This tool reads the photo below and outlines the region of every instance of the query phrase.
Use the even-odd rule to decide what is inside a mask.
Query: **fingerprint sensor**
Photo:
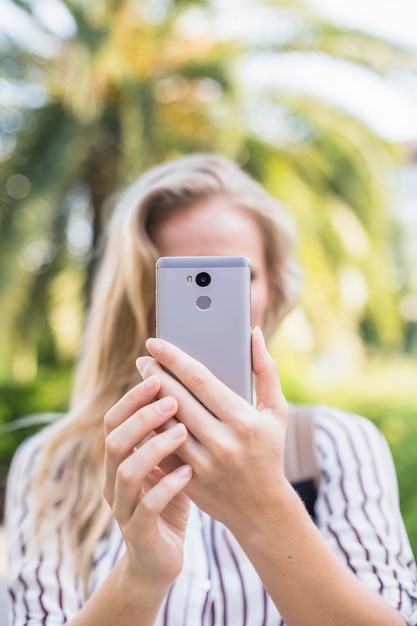
[[[197,308],[201,310],[207,310],[211,305],[211,298],[205,295],[202,295],[197,298],[196,303]]]

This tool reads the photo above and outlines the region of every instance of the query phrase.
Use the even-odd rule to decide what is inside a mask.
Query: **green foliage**
[[[298,364],[296,371],[283,366],[286,359],[283,355],[276,358],[282,364],[280,368],[283,388],[288,399],[293,402],[325,404],[365,416],[373,421],[381,430],[385,436],[392,452],[397,473],[402,514],[414,553],[417,555],[417,504],[415,482],[417,471],[417,411],[415,385],[417,378],[417,365],[415,360],[393,354],[382,357],[374,357],[354,374],[352,373],[336,381],[332,380],[329,370],[322,371],[319,363]]]
[[[238,160],[291,208],[300,230],[301,260],[306,272],[304,303],[315,340],[314,351],[324,350],[343,326],[379,345],[401,346],[404,332],[397,307],[398,286],[387,284],[385,277],[392,274],[394,240],[388,208],[390,167],[393,161],[388,147],[362,124],[340,111],[303,93],[275,87],[273,79],[255,89],[240,76],[247,63],[285,59],[286,54],[323,55],[365,67],[381,75],[400,68],[415,71],[417,62],[410,51],[362,32],[348,30],[330,23],[307,3],[278,0],[246,4],[259,34],[249,37],[243,32],[219,37],[222,10],[211,0],[163,3],[126,0],[117,3],[69,2],[64,4],[75,31],[68,37],[53,36],[38,17],[36,2],[16,2],[50,43],[49,53],[28,51],[25,45],[5,36],[0,43],[0,57],[9,69],[8,79],[22,96],[15,107],[0,104],[0,140],[9,146],[0,171],[0,247],[3,255],[0,270],[0,337],[4,350],[1,376],[16,376],[15,358],[31,351],[34,371],[44,342],[59,343],[66,330],[53,323],[50,303],[54,298],[54,286],[63,271],[76,275],[75,308],[81,309],[84,301],[82,282],[89,288],[98,243],[103,226],[105,200],[147,167],[168,158],[194,151],[219,151]],[[81,257],[70,250],[68,231],[75,213],[92,232]],[[351,306],[343,295],[353,280],[364,284],[366,302]],[[58,346],[51,346],[50,358],[63,359]],[[39,88],[37,102],[29,100],[33,84]],[[321,320],[325,301],[328,320]],[[334,333],[323,333],[323,328],[334,328]],[[267,37],[261,35],[267,23]]]
[[[13,456],[19,445],[28,437],[34,434],[42,426],[42,422],[24,426],[19,423],[19,418],[35,415],[41,417],[46,413],[61,413],[66,411],[68,407],[71,376],[71,370],[68,366],[57,369],[43,368],[39,371],[36,382],[23,384],[9,383],[0,384],[0,522],[2,518],[4,495],[8,470]]]

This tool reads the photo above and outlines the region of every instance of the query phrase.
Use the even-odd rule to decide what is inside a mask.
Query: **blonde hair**
[[[41,449],[34,475],[32,495],[33,506],[29,523],[39,528],[50,524],[57,533],[61,527],[69,534],[74,553],[74,565],[84,581],[85,595],[96,543],[108,532],[112,522],[111,512],[102,495],[104,446],[103,415],[138,379],[134,359],[146,352],[145,339],[153,333],[154,269],[158,252],[152,240],[152,234],[162,220],[171,212],[187,208],[204,198],[220,195],[227,197],[234,205],[251,214],[261,230],[265,243],[265,255],[272,297],[264,331],[270,336],[284,315],[293,307],[298,294],[299,274],[294,258],[294,233],[288,217],[277,202],[254,180],[226,158],[209,154],[197,154],[167,162],[146,172],[120,196],[106,228],[102,259],[96,273],[81,355],[77,366],[71,410],[65,418],[52,426],[45,445]]]

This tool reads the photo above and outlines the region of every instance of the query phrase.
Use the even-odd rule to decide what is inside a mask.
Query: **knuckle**
[[[105,444],[105,448],[108,455],[112,457],[118,456],[119,450],[120,445],[119,447],[118,439],[115,434],[115,431],[111,431],[107,437],[106,436]]]
[[[277,363],[276,362],[272,356],[268,354],[266,363],[268,368],[271,372],[272,373],[276,374],[278,371]]]
[[[198,367],[200,368],[195,369],[190,373],[189,380],[189,384],[192,389],[196,390],[203,389],[207,384],[209,375],[208,374],[208,370],[202,367]]]
[[[133,470],[135,469],[129,465],[131,464],[122,463],[117,469],[116,478],[116,483],[124,487],[131,485],[135,481],[137,477],[137,472]]]
[[[218,452],[220,459],[221,457],[223,465],[227,465],[233,461],[235,461],[239,455],[239,448],[234,441],[230,440],[225,440],[218,444]]]
[[[115,426],[115,422],[112,409],[109,409],[105,414],[103,420],[104,428],[105,432],[107,435],[112,432]]]
[[[158,507],[157,509],[156,503],[151,491],[150,491],[142,497],[140,501],[139,506],[143,514],[148,518],[154,515],[158,512]]]
[[[246,420],[245,421],[241,420],[236,426],[238,433],[240,439],[248,443],[252,442],[258,438],[258,425],[257,421],[253,420],[252,421]]]

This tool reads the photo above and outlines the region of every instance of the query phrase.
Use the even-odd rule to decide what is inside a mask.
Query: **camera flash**
[[[192,282],[192,277],[193,276],[189,275],[187,277],[187,284],[191,284]]]

